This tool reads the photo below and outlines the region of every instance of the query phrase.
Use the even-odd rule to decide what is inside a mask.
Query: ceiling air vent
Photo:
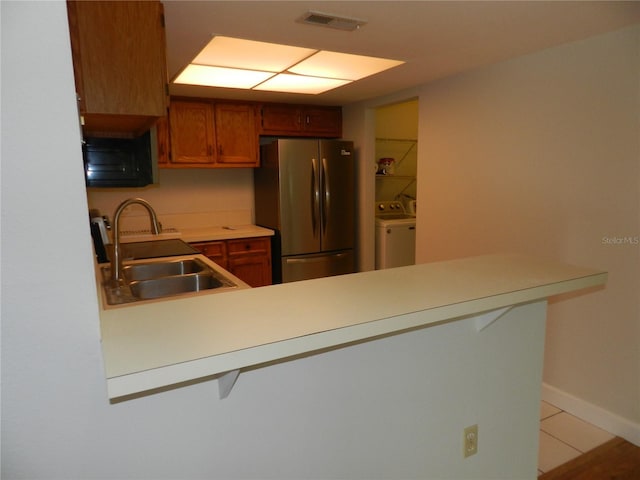
[[[340,17],[315,11],[307,11],[298,21],[302,23],[333,28],[348,31],[356,30],[367,23],[366,21],[358,19],[345,17]]]

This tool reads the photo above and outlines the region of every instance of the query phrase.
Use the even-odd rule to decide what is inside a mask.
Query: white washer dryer
[[[405,213],[401,202],[391,201],[376,203],[376,269],[381,269],[397,267],[415,264],[416,228],[416,216]]]

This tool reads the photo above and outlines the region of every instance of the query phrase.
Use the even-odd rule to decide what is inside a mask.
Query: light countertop
[[[245,224],[239,225],[231,224],[223,226],[201,226],[181,227],[180,230],[171,228],[157,236],[149,233],[139,234],[129,234],[121,235],[121,241],[124,243],[144,241],[172,238],[179,238],[188,243],[208,241],[213,241],[257,237],[274,236],[274,230],[250,224]]]
[[[323,349],[451,320],[512,305],[538,300],[563,293],[605,284],[607,272],[524,256],[505,254],[475,257],[339,276],[223,293],[202,295],[101,310],[102,341],[109,396],[113,398],[236,370]]]
[[[274,236],[274,231],[266,228],[254,225],[228,225],[226,226],[190,228],[182,228],[180,231],[180,238],[186,242],[190,243],[195,242],[235,239],[270,236]]]

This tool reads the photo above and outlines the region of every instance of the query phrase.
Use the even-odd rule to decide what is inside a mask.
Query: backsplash
[[[111,220],[116,209],[121,202],[131,197],[142,197],[151,204],[165,227],[187,228],[192,226],[199,227],[205,223],[210,226],[253,224],[254,217],[253,169],[160,169],[159,174],[159,183],[141,188],[116,189],[112,188],[87,188],[88,208],[99,210],[102,215],[107,215]],[[132,205],[122,213],[122,228],[133,229],[148,227],[148,217],[145,210],[137,205]]]

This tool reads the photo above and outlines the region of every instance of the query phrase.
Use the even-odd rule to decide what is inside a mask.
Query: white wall
[[[87,193],[89,208],[98,208],[103,215],[108,215],[111,219],[120,202],[130,197],[141,197],[149,201],[158,215],[168,214],[222,212],[235,211],[249,211],[253,217],[254,208],[253,185],[253,169],[245,168],[233,169],[159,169],[159,184],[138,188],[123,189],[89,188]]]
[[[375,245],[374,240],[375,228],[372,210],[375,200],[375,172],[372,165],[375,154],[375,112],[371,110],[365,110],[349,108],[343,108],[343,138],[354,141],[354,146],[357,162],[357,211],[358,211],[356,232],[358,249],[358,271],[367,271],[375,269]]]
[[[2,46],[2,460],[2,479],[135,478],[440,478],[536,478],[538,387],[541,376],[544,304],[525,305],[479,334],[470,320],[430,328],[242,373],[229,399],[218,401],[216,383],[207,382],[114,405],[108,404],[100,348],[99,325],[93,269],[65,7],[63,2],[0,2]],[[479,454],[463,461],[461,429],[474,422],[480,425]]]
[[[610,271],[606,290],[551,304],[547,333],[544,381],[565,394],[566,407],[580,410],[594,421],[640,444],[640,244],[640,26],[555,48],[427,85],[420,92],[420,142],[418,195],[422,206],[418,219],[418,262],[422,262],[500,251],[525,252]],[[607,244],[605,239],[628,238],[620,244]]]
[[[417,99],[413,99],[408,101],[382,106],[376,109],[376,137],[380,138],[403,139],[417,139],[418,131],[418,117],[419,113],[418,109],[419,105]]]

